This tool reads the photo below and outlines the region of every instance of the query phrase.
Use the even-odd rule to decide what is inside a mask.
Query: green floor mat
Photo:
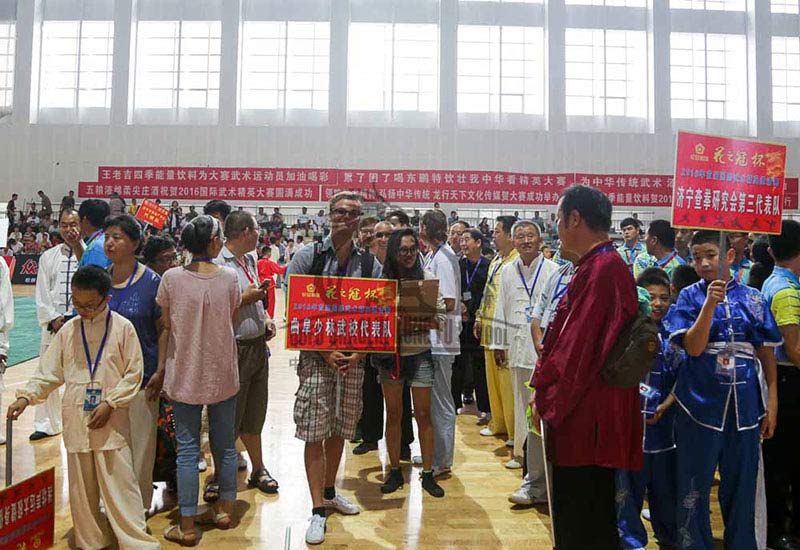
[[[15,314],[14,319],[14,325],[10,333],[10,346],[8,366],[12,366],[29,360],[40,355],[41,335],[41,328],[38,324],[35,297],[14,297]]]

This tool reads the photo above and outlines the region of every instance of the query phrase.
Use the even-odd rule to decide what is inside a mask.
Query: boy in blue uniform
[[[676,507],[676,471],[674,432],[674,425],[676,409],[672,406],[675,400],[671,393],[675,380],[677,370],[683,358],[682,351],[671,346],[662,326],[661,350],[651,371],[645,378],[640,387],[642,410],[645,426],[643,449],[644,453],[644,466],[642,471],[617,470],[616,476],[617,490],[617,516],[622,550],[639,550],[647,547],[647,534],[641,519],[644,497],[647,492],[653,529],[659,544],[674,546],[677,540],[675,513]],[[659,268],[647,268],[637,280],[637,285],[647,291],[650,296],[651,319],[660,325],[671,304],[670,281],[665,271]]]
[[[725,526],[724,538],[726,550],[752,550],[756,549],[755,504],[761,437],[768,440],[774,432],[777,414],[776,366],[773,348],[782,342],[780,333],[762,295],[757,290],[741,285],[730,277],[730,265],[735,257],[735,251],[726,245],[722,254],[719,247],[720,233],[700,230],[692,240],[692,252],[700,281],[684,289],[665,319],[664,326],[671,334],[669,339],[685,349],[687,358],[678,375],[674,393],[680,407],[677,413],[675,433],[677,448],[677,511],[678,543],[680,547],[698,550],[713,550],[714,546],[709,517],[709,498],[716,468],[720,470],[719,499]],[[758,361],[763,367],[768,389],[766,404],[762,395],[758,372]],[[724,279],[717,278],[721,266]]]

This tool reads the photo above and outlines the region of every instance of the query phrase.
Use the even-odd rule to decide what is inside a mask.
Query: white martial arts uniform
[[[13,326],[14,318],[14,305],[12,288],[10,274],[7,264],[0,258],[0,354],[8,358],[9,348],[9,332]],[[4,389],[3,378],[3,373],[0,371],[0,398]]]
[[[70,505],[77,546],[85,550],[104,548],[114,543],[106,521],[99,509],[99,498],[106,506],[106,517],[121,550],[147,550],[160,548],[160,544],[147,533],[139,486],[134,470],[130,446],[130,425],[127,407],[139,391],[143,378],[143,359],[138,337],[132,324],[125,318],[112,312],[104,351],[93,382],[102,389],[102,400],[108,402],[114,410],[104,427],[92,430],[87,427],[89,413],[83,411],[86,389],[91,380],[81,333],[81,318],[72,319],[57,333],[25,388],[17,392],[17,397],[24,397],[31,404],[40,404],[61,385],[65,385],[62,410],[64,422],[63,440],[67,451]],[[104,334],[108,309],[104,308],[94,319],[84,322],[89,354],[94,362]]]
[[[45,251],[40,258],[35,292],[38,322],[42,328],[41,347],[40,355],[44,355],[54,335],[47,329],[47,324],[60,317],[72,313],[72,304],[71,279],[78,267],[78,261],[69,245],[62,244]],[[54,436],[62,431],[61,400],[61,391],[53,391],[44,404],[35,407],[34,430]]]
[[[514,457],[521,458],[524,453],[525,438],[523,434],[528,434],[526,411],[530,397],[530,391],[525,384],[530,380],[538,358],[531,338],[530,325],[534,307],[543,291],[550,276],[559,270],[557,264],[539,255],[526,267],[519,256],[501,271],[497,301],[492,322],[493,328],[489,349],[494,350],[505,350],[508,355],[508,364],[511,370],[511,378],[514,397],[514,414],[515,434],[521,434],[514,437]]]

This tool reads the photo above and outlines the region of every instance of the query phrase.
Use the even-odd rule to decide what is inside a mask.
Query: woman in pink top
[[[159,369],[165,369],[164,391],[173,403],[178,447],[177,458],[178,496],[181,516],[180,523],[165,531],[166,539],[186,545],[195,545],[200,537],[194,523],[213,523],[224,529],[230,527],[232,509],[236,494],[237,452],[235,448],[234,420],[236,397],[239,387],[237,353],[233,324],[241,298],[237,276],[232,270],[212,264],[211,259],[217,257],[222,247],[220,223],[210,216],[198,216],[183,229],[182,244],[193,256],[192,264],[167,270],[163,275],[157,298],[165,328],[159,347]],[[197,459],[200,448],[201,415],[203,406],[208,406],[210,444],[216,467],[216,478],[220,488],[220,497],[214,508],[199,516],[197,506],[199,485]]]

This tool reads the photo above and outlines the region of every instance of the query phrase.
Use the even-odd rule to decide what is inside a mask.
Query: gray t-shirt
[[[264,336],[266,331],[266,314],[261,300],[247,305],[241,305],[238,311],[237,319],[234,325],[236,340],[249,340]],[[230,268],[236,273],[242,294],[252,283],[259,284],[258,272],[255,261],[251,254],[245,254],[240,262],[236,257],[227,247],[223,246],[219,256],[214,260],[216,264]],[[242,266],[247,269],[248,276]]]

